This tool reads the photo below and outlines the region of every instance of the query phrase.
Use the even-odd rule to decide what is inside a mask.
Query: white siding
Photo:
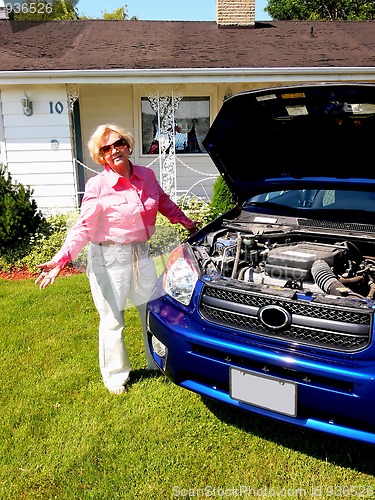
[[[25,89],[18,86],[4,89],[1,94],[2,115],[3,119],[5,154],[8,170],[13,180],[32,187],[35,200],[39,209],[46,213],[66,211],[77,208],[75,173],[74,168],[70,120],[66,89],[64,85],[31,87]],[[32,116],[26,116],[23,112],[21,101],[26,93],[32,102],[33,112]]]
[[[1,91],[0,94],[0,164],[6,164],[6,155],[4,137],[4,131],[3,118],[1,100]]]

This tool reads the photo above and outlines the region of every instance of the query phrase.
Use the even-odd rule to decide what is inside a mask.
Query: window
[[[176,154],[186,154],[205,153],[206,151],[202,145],[202,141],[206,135],[210,125],[210,97],[193,97],[173,98],[171,96],[158,98],[144,97],[141,98],[142,130],[142,154],[159,154],[159,147],[168,152],[174,143]],[[174,126],[174,137],[172,132]]]

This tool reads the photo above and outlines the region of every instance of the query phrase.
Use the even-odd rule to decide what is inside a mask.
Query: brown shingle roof
[[[258,22],[253,28],[221,28],[213,21],[115,21],[97,20],[36,22],[0,20],[0,71],[29,70],[137,69],[223,68],[300,67],[375,67],[375,21],[319,21],[315,22],[299,21]]]

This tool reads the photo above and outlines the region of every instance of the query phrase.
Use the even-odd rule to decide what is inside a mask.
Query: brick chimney
[[[255,25],[255,0],[216,0],[216,18],[218,27],[251,27]]]

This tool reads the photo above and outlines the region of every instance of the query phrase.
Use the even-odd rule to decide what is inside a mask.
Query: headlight
[[[163,279],[163,286],[166,293],[176,300],[185,305],[189,305],[199,274],[197,264],[187,245],[183,244],[175,249],[170,255],[167,264]]]

